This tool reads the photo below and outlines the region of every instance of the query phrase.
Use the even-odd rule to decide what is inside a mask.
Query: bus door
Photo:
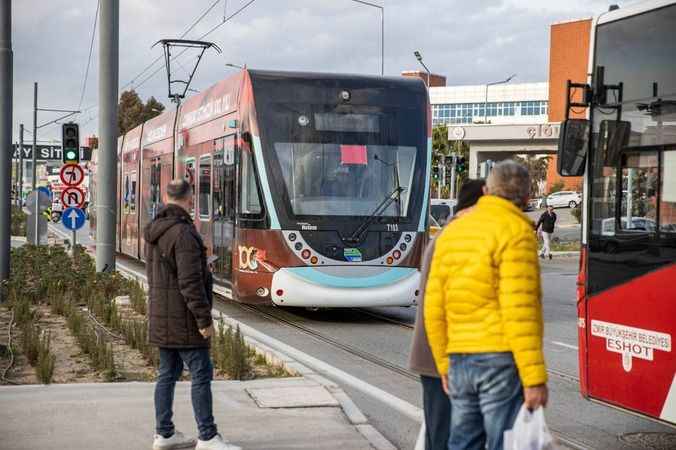
[[[236,134],[231,134],[215,141],[213,180],[213,252],[218,258],[215,264],[215,276],[221,280],[232,281],[232,259],[236,210],[235,206],[236,166]]]
[[[676,277],[676,148],[657,146],[624,149],[614,167],[609,167],[596,158],[591,181],[586,318],[586,359],[589,397],[594,398],[676,424],[676,351],[673,347],[673,340],[676,335],[676,291],[672,282]]]

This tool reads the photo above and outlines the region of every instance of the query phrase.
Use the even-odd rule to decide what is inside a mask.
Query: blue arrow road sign
[[[62,218],[62,222],[65,228],[73,231],[82,228],[85,222],[85,214],[83,210],[78,208],[70,207],[63,211]]]

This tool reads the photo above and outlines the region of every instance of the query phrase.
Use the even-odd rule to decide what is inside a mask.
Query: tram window
[[[130,200],[131,192],[130,194],[131,187],[129,174],[127,174],[126,176],[125,174],[124,189],[124,196],[123,211],[126,215],[127,214],[129,213],[130,205]]]
[[[161,166],[160,162],[154,162],[151,167],[150,192],[151,199],[151,203],[155,204],[159,204],[161,200]]]
[[[666,233],[672,233],[676,234],[676,150],[665,151],[662,156],[661,188],[660,189],[661,198],[660,205],[660,231]]]
[[[195,163],[194,159],[186,160],[185,167],[185,179],[188,181],[192,188],[193,196],[194,198],[195,190]],[[189,212],[193,218],[195,213],[194,205]]]
[[[262,211],[261,201],[258,190],[256,179],[253,156],[250,151],[241,151],[241,173],[240,208],[241,214],[250,215],[260,214]]]
[[[211,198],[211,156],[203,156],[200,158],[199,173],[199,213],[201,218],[210,218]]]
[[[234,195],[235,191],[234,186],[235,179],[234,172],[235,167],[234,162],[235,138],[233,134],[220,140],[221,144],[216,148],[224,152],[214,156],[213,200],[212,210],[217,218],[222,218],[233,219],[235,200]]]
[[[623,155],[622,174],[622,191],[620,221],[620,228],[625,231],[644,233],[652,233],[656,232],[658,176],[658,161],[657,152],[642,152],[638,153],[630,153]]]
[[[135,214],[136,210],[136,203],[137,181],[137,175],[135,171],[130,174],[130,179],[129,204],[129,214]]]

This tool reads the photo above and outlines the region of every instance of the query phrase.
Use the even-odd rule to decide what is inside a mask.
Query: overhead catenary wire
[[[222,0],[216,0],[180,35],[179,39],[183,38],[199,24],[217,5]],[[123,91],[126,87],[134,85],[134,82],[138,79],[159,62],[163,59],[163,56],[158,56],[147,66],[138,74],[120,88]],[[161,69],[164,66],[160,66]]]
[[[83,102],[87,84],[90,66],[93,52],[94,42],[98,20],[99,11],[100,7],[100,0],[98,0],[97,3],[93,26],[92,28],[88,59],[87,63],[80,97],[77,110],[81,108]]]

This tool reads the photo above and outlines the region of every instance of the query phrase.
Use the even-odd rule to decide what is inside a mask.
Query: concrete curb
[[[375,450],[397,450],[395,446],[373,426],[368,423],[368,419],[346,393],[339,386],[283,352],[273,348],[248,335],[244,329],[251,328],[213,308],[212,316],[215,320],[220,321],[234,328],[238,325],[243,325],[242,333],[246,343],[252,347],[256,352],[264,357],[270,363],[282,367],[291,374],[313,380],[323,387],[336,399],[348,421],[367,441]],[[118,264],[116,269],[126,277],[134,279],[147,289],[145,277],[126,269]]]
[[[552,256],[569,257],[574,256],[578,256],[580,255],[580,251],[555,251],[551,252]]]

